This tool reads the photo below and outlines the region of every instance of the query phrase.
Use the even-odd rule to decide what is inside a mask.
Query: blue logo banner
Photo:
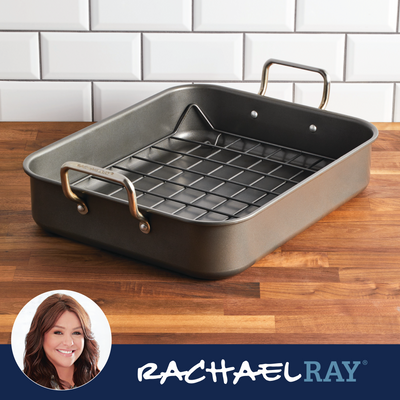
[[[102,372],[93,380],[82,387],[60,393],[37,385],[27,378],[14,361],[10,345],[0,345],[1,364],[0,380],[3,390],[14,397],[21,398],[25,396],[32,398],[50,399],[60,395],[77,399],[85,399],[95,396],[102,398],[117,398],[156,399],[160,398],[187,399],[240,399],[258,396],[265,398],[350,399],[359,398],[372,399],[398,392],[398,382],[400,375],[399,353],[400,349],[399,345],[113,345],[109,359]]]

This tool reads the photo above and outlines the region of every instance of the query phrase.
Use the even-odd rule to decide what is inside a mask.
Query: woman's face
[[[57,368],[67,368],[72,366],[82,353],[84,346],[84,336],[80,321],[74,312],[65,311],[58,319],[53,327],[45,333],[44,337],[43,348],[48,359]]]

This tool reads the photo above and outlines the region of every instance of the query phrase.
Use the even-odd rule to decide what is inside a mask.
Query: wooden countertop
[[[21,308],[34,297],[44,292],[57,289],[73,290],[88,296],[98,304],[108,317],[113,335],[113,343],[301,343],[400,343],[400,124],[376,124],[381,134],[373,146],[370,184],[362,193],[239,275],[221,281],[203,281],[190,278],[46,233],[35,224],[31,216],[29,177],[22,171],[22,162],[27,155],[40,148],[84,127],[90,123],[28,122],[0,122],[0,147],[2,156],[0,163],[0,344],[10,343],[13,323]]]

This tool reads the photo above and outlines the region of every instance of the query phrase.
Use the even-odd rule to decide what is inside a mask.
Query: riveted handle
[[[77,203],[77,211],[83,215],[89,212],[88,208],[84,201],[75,194],[71,189],[68,177],[68,171],[73,170],[84,173],[114,182],[125,187],[128,195],[129,209],[132,216],[139,220],[139,227],[142,232],[146,234],[150,232],[150,225],[146,218],[142,215],[138,209],[136,195],[134,186],[130,180],[125,176],[117,172],[101,168],[80,162],[68,161],[62,165],[60,172],[62,188],[64,195],[69,199]]]
[[[265,95],[268,83],[268,77],[269,69],[273,64],[277,64],[318,73],[323,77],[324,82],[322,99],[319,108],[321,109],[325,109],[327,105],[329,99],[330,91],[330,78],[326,71],[322,69],[295,63],[280,60],[272,59],[268,59],[265,63],[262,70],[261,85],[258,94],[261,95]]]

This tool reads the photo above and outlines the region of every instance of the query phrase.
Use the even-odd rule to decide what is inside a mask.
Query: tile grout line
[[[39,81],[42,81],[42,53],[41,46],[42,48],[41,41],[41,32],[38,32],[38,42],[39,60]]]
[[[247,34],[243,33],[242,50],[242,80],[244,83],[245,79],[245,61],[246,41],[246,35]]]
[[[144,34],[142,33],[140,33],[140,59],[141,57],[140,64],[140,69],[141,79],[138,81],[144,81]]]
[[[189,32],[194,32],[194,0],[192,0],[191,3],[191,31]]]
[[[239,34],[246,33],[264,35],[292,35],[296,33],[303,36],[322,35],[342,35],[346,34],[359,35],[366,35],[371,36],[375,35],[384,36],[399,36],[400,32],[376,31],[359,31],[355,32],[343,31],[294,31],[296,32],[288,31],[276,31],[272,30],[268,31],[254,31],[250,30],[242,31],[236,30],[204,31],[168,30],[170,31],[162,30],[128,30],[124,29],[118,30],[108,30],[100,29],[98,30],[91,30],[90,33],[138,33],[161,34],[165,33],[186,34]],[[80,29],[57,30],[53,29],[41,29],[40,32],[51,33],[88,33],[88,30]],[[38,32],[38,29],[21,29],[17,30],[9,29],[0,29],[0,32],[5,33],[17,33]]]
[[[399,90],[397,85],[396,82],[394,82],[393,105],[392,122],[395,122],[396,114],[396,103],[400,101],[399,96],[400,98],[400,90]],[[397,20],[397,24],[396,31],[398,32],[396,33],[400,35],[400,0],[398,0],[398,6],[397,13],[398,17]]]
[[[95,122],[94,115],[94,83],[95,82],[91,81],[91,115],[92,121],[90,122]]]
[[[397,20],[396,33],[400,33],[400,0],[398,0],[397,15]]]
[[[345,37],[344,49],[343,70],[343,82],[346,82],[347,80],[347,59],[348,51],[347,53],[348,38],[348,34],[346,34]]]
[[[91,88],[91,122],[95,122],[94,113],[94,81],[92,80],[90,80]],[[91,21],[91,0],[88,0],[88,24],[89,32],[93,31],[92,30]]]
[[[88,0],[88,23],[89,31],[92,31],[91,20],[91,0]]]
[[[244,81],[245,82],[230,79],[226,80],[202,79],[167,79],[163,80],[153,79],[146,80],[134,79],[110,79],[88,78],[64,79],[58,78],[60,79],[41,79],[42,82],[88,82],[93,80],[93,82],[106,82],[111,83],[115,82],[117,83],[121,82],[140,83],[184,83],[192,81],[207,83],[217,82],[226,83],[244,83],[248,84],[257,83],[261,81],[255,79]],[[333,80],[330,82],[337,84],[400,84],[400,81],[381,81],[377,80],[369,81],[356,80],[343,82],[342,80]],[[3,82],[38,82],[40,79],[13,79],[5,78],[0,80]],[[268,82],[275,83],[292,83],[293,79],[284,80],[272,79]],[[296,80],[295,83],[319,83],[319,80]]]
[[[296,82],[293,82],[292,85],[292,102],[295,103],[296,86]]]
[[[396,104],[399,99],[400,94],[400,90],[398,90],[396,82],[393,82],[393,95],[392,114],[392,122],[395,122],[396,114]],[[398,0],[397,9],[397,16],[396,33],[400,35],[400,0]]]

